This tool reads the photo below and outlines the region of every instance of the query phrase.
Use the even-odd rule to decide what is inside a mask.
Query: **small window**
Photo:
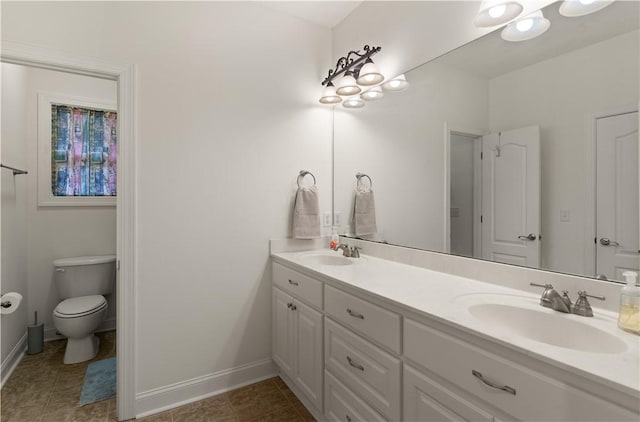
[[[76,98],[69,98],[48,94],[39,94],[38,136],[39,140],[38,163],[38,204],[42,206],[114,206],[117,193],[117,113],[114,105],[99,101]]]

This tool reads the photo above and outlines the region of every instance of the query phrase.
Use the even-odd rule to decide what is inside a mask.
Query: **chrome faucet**
[[[587,298],[589,297],[601,300],[605,300],[605,296],[596,296],[588,294],[586,291],[582,290],[578,292],[578,298],[573,305],[567,291],[563,289],[563,294],[561,297],[551,284],[542,285],[534,283],[529,284],[533,286],[545,288],[540,300],[540,305],[546,307],[565,313],[570,313],[581,316],[593,317],[593,312]]]
[[[551,284],[542,285],[534,283],[530,283],[530,285],[538,287],[542,287],[545,289],[542,294],[540,301],[541,306],[550,308],[557,311],[565,313],[571,313],[571,302],[566,291],[564,292],[564,296],[562,296],[555,290]]]
[[[360,258],[359,247],[355,246],[350,247],[349,245],[345,244],[338,244],[332,249],[336,251],[341,250],[343,251],[343,256],[345,257],[356,258]]]

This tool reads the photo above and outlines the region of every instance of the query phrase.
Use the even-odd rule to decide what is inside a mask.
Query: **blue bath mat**
[[[116,396],[116,357],[94,362],[88,365],[80,398],[79,406],[83,406],[92,403],[108,399]]]

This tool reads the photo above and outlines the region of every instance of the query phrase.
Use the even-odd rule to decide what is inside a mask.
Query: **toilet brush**
[[[41,353],[44,348],[44,327],[43,323],[38,323],[37,311],[35,311],[34,321],[34,325],[28,325],[28,343],[27,354],[31,355]]]

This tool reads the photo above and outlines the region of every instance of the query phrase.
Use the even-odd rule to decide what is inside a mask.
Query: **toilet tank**
[[[115,285],[115,263],[116,259],[115,255],[108,255],[104,256],[88,256],[58,259],[52,262],[55,268],[54,279],[61,299],[83,296],[94,295],[105,295],[113,292]]]

